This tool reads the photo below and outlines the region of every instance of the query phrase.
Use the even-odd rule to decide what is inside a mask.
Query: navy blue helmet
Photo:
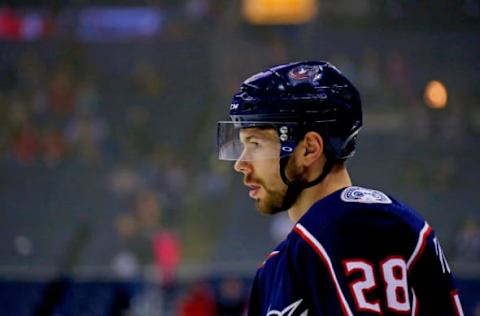
[[[343,161],[352,156],[355,151],[356,137],[362,125],[362,113],[360,96],[357,90],[349,80],[332,64],[322,61],[301,61],[272,67],[252,76],[242,83],[239,93],[234,94],[229,113],[231,121],[227,122],[219,122],[218,131],[219,159],[236,160],[239,155],[238,151],[232,148],[231,132],[226,132],[226,126],[231,125],[235,129],[250,127],[271,127],[276,128],[281,142],[280,157],[285,157],[292,153],[298,141],[302,139],[305,133],[309,131],[318,131],[322,136],[325,143],[325,154],[332,163]]]

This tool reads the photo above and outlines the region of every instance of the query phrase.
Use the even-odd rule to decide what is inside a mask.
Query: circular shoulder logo
[[[345,202],[352,202],[372,204],[376,203],[385,204],[391,204],[392,202],[388,196],[382,192],[376,190],[368,189],[356,186],[346,188],[341,195],[341,199]]]

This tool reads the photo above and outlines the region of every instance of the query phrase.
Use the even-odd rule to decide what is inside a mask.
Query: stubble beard
[[[256,200],[256,207],[259,212],[263,214],[271,215],[287,210],[283,206],[287,189],[286,187],[280,190],[276,190],[270,189],[262,183],[261,187],[265,190],[265,197]]]
[[[298,196],[301,191],[297,191],[289,187],[283,182],[279,176],[277,180],[280,184],[278,189],[269,187],[264,181],[257,181],[266,192],[265,196],[256,200],[256,207],[259,212],[263,214],[272,215],[287,210],[295,203]],[[286,173],[291,181],[303,181],[304,176],[301,168],[297,166],[294,156],[292,156],[286,168]]]

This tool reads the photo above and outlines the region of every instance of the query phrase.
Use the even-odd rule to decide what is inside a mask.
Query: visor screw
[[[282,142],[283,142],[287,141],[289,137],[288,136],[288,128],[287,126],[283,126],[279,129],[280,135],[279,137]]]

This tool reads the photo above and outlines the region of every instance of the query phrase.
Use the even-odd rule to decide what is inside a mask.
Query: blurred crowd
[[[169,140],[160,142],[154,129],[154,111],[150,105],[134,104],[119,109],[121,115],[111,116],[113,106],[103,90],[112,88],[104,80],[107,76],[90,61],[86,47],[79,43],[66,41],[56,52],[47,54],[33,45],[28,45],[0,67],[0,162],[2,166],[56,168],[63,165],[73,165],[88,168],[103,166],[110,170],[109,184],[113,199],[120,206],[136,195],[145,197],[144,190],[151,190],[164,205],[166,222],[174,222],[174,210],[186,205],[184,193],[189,185],[195,184],[195,192],[205,196],[218,197],[227,186],[226,171],[213,162],[214,157],[204,156],[210,147],[202,154],[209,162],[201,168],[188,168],[192,157],[185,158],[177,147]],[[441,115],[425,107],[420,98],[414,72],[407,56],[395,51],[384,56],[374,49],[368,48],[354,57],[345,53],[335,52],[326,57],[358,85],[364,99],[365,108],[373,114],[387,106],[392,111],[405,108],[413,119],[413,128],[409,128],[411,139],[445,142],[445,148],[464,139],[469,125],[462,113],[462,106],[453,106]],[[443,155],[438,157],[428,157],[428,162],[414,157],[404,163],[403,179],[405,183],[423,185],[422,171],[426,168],[430,185],[445,190],[453,185],[459,169],[458,162],[454,156]],[[167,94],[165,76],[146,58],[138,61],[126,80],[129,94],[159,100]],[[288,58],[287,42],[275,37],[269,45],[271,52],[268,63],[281,62]],[[190,1],[185,5],[189,10],[203,12],[206,1]],[[114,226],[127,226],[127,216],[122,213]],[[233,89],[227,81],[220,91]],[[225,66],[230,67],[230,61],[224,60]],[[118,229],[120,236],[124,234],[123,229]],[[439,124],[437,120],[443,120],[444,124]]]

